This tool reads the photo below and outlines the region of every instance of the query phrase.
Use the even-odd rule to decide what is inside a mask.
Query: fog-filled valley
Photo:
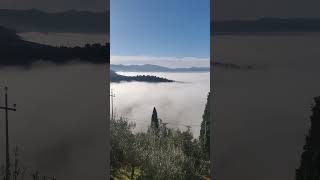
[[[128,120],[136,123],[136,131],[146,131],[150,123],[153,107],[156,107],[160,118],[165,123],[169,123],[168,127],[178,128],[185,130],[187,126],[191,126],[191,130],[196,138],[199,136],[200,126],[210,86],[210,76],[209,72],[191,73],[182,73],[146,72],[142,73],[132,72],[120,72],[118,73],[126,76],[145,75],[153,75],[170,79],[177,82],[154,83],[138,82],[131,82],[111,83],[110,87],[115,94],[114,103],[114,107],[118,116],[122,116],[128,118]]]
[[[1,105],[4,105],[4,86],[8,86],[9,104],[17,103],[17,112],[9,112],[9,124],[10,146],[11,158],[13,158],[13,150],[16,145],[20,151],[19,159],[23,165],[27,168],[29,173],[38,171],[40,175],[50,178],[54,177],[58,179],[105,179],[106,157],[107,157],[106,136],[108,118],[107,99],[108,77],[106,64],[95,65],[88,63],[81,63],[71,59],[70,62],[63,65],[56,65],[53,63],[39,61],[27,68],[12,66],[2,66],[0,72],[0,95]],[[105,35],[61,33],[51,33],[47,34],[33,32],[35,33],[24,33],[20,34],[24,40],[56,46],[64,45],[69,47],[76,46],[82,46],[88,43],[105,43],[109,40]],[[1,147],[5,147],[5,130],[4,111],[0,111],[0,116],[2,117],[0,123],[1,141]],[[1,148],[0,153],[1,162],[5,162],[5,157],[4,148]],[[26,176],[26,179],[31,178],[31,174]]]
[[[22,163],[34,171],[38,170],[40,174],[61,179],[104,179],[106,145],[105,138],[106,134],[107,112],[106,89],[107,87],[105,66],[100,65],[80,64],[67,65],[63,66],[47,65],[42,64],[34,67],[29,70],[18,69],[13,67],[1,69],[0,75],[1,89],[1,100],[3,105],[4,92],[3,87],[5,85],[9,87],[9,104],[17,103],[17,111],[9,113],[10,145],[11,151],[17,145],[20,149],[20,156]],[[4,118],[1,119],[1,139],[4,140]],[[4,149],[1,148],[0,153],[2,163],[4,159]],[[0,116],[4,117],[4,112],[0,111]],[[4,141],[1,141],[1,147],[4,147]]]
[[[225,62],[238,64],[253,65],[256,69],[248,71],[214,68],[213,81],[214,94],[213,99],[214,143],[215,171],[216,178],[225,180],[242,179],[252,180],[259,179],[264,180],[274,179],[272,180],[294,179],[295,169],[299,166],[300,158],[309,125],[313,98],[320,95],[320,85],[316,82],[320,74],[318,67],[320,67],[318,46],[320,38],[317,34],[302,34],[300,35],[262,36],[213,36],[212,40],[213,46],[212,51],[214,58]]]

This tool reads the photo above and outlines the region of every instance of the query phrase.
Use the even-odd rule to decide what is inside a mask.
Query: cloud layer
[[[180,67],[209,67],[210,63],[209,58],[186,57],[162,57],[143,55],[139,55],[141,56],[111,56],[111,64],[127,64],[125,65],[133,64],[152,64],[164,66],[173,68]]]

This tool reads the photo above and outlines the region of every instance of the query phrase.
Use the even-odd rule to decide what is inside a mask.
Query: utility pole
[[[16,104],[13,104],[13,108],[9,107],[8,106],[8,92],[7,94],[8,89],[9,88],[5,87],[5,105],[4,107],[0,106],[0,109],[5,110],[5,114],[6,126],[5,124],[6,132],[6,164],[5,168],[6,172],[5,176],[5,180],[10,180],[10,162],[9,145],[9,133],[8,116],[8,111],[16,111]]]
[[[113,121],[114,116],[114,112],[113,101],[114,96],[115,98],[115,93],[114,95],[112,88],[111,91],[111,95],[110,93],[111,101],[112,107],[111,105],[112,109],[111,118]]]

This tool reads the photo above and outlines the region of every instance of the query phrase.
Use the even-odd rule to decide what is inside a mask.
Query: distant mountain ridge
[[[110,69],[112,69],[114,71],[133,72],[206,72],[210,70],[210,68],[208,67],[199,67],[181,68],[170,68],[157,65],[148,64],[140,65],[129,65],[115,64],[111,64]]]
[[[95,12],[72,10],[60,12],[46,12],[34,9],[23,10],[5,9],[0,9],[0,26],[4,26],[18,31],[19,32],[59,32],[82,33],[105,33],[109,32],[109,20],[110,18],[109,11],[101,12]],[[252,20],[228,20],[211,22],[211,33],[218,35],[241,34],[246,35],[244,34],[285,33],[320,32],[320,18],[288,18],[266,17]]]
[[[0,25],[8,28],[13,29],[20,33],[21,32],[41,32],[46,33],[51,32],[60,33],[58,32],[81,33],[107,33],[109,30],[109,12],[96,12],[82,11],[72,10],[61,12],[50,13],[34,9],[26,10],[0,9]]]
[[[281,18],[265,17],[260,19],[248,20],[231,20],[219,21],[211,22],[211,33],[218,35],[239,34],[252,34],[275,33],[273,34],[280,33],[301,33],[320,32],[320,18]]]
[[[180,68],[170,68],[157,65],[148,64],[140,65],[130,65],[114,64],[110,64],[110,69],[116,72],[208,72],[210,71],[210,67],[200,67]],[[250,65],[240,65],[231,63],[221,62],[214,62],[210,64],[213,66],[211,67],[217,67],[226,69],[245,70],[254,70],[255,68],[254,66]]]

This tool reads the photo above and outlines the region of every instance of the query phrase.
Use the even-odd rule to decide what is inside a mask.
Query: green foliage
[[[193,180],[202,179],[210,174],[209,167],[210,162],[209,161],[202,152],[199,140],[194,139],[192,134],[189,130],[182,132],[180,130],[170,129],[163,125],[159,125],[159,133],[157,134],[149,132],[145,133],[146,132],[132,133],[134,126],[126,120],[122,118],[116,120],[111,120],[111,169],[112,177],[115,179],[125,179],[120,176],[126,175],[128,179],[134,179],[147,180],[151,179],[160,180],[172,180],[170,179],[181,180],[191,179]],[[128,173],[122,173],[124,169]]]
[[[126,166],[131,164],[129,163],[134,163],[134,159],[133,161],[132,158],[131,154],[133,153],[131,147],[133,146],[134,142],[134,136],[131,131],[134,127],[136,125],[128,123],[128,121],[122,118],[121,118],[117,120],[111,120],[110,125],[113,128],[110,128],[111,134],[111,154],[110,159],[112,166],[113,164],[111,171],[113,171],[115,167],[117,169],[123,166]]]

